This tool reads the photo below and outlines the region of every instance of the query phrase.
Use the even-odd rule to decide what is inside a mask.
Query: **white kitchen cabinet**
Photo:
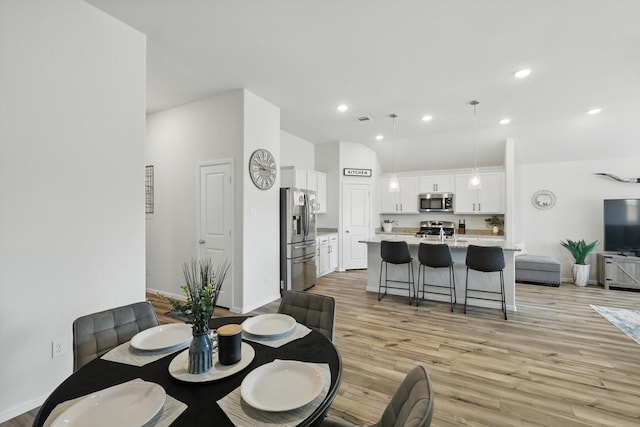
[[[281,187],[306,188],[306,171],[302,171],[291,166],[292,167],[284,167],[280,168],[280,177]]]
[[[482,186],[482,189],[469,189],[468,185],[470,174],[464,174],[456,175],[455,181],[454,212],[458,214],[475,213],[498,214],[504,214],[505,186],[505,176],[504,172],[486,172],[480,174]]]
[[[338,266],[338,237],[335,233],[333,234],[321,235],[316,239],[318,256],[316,265],[317,267],[317,277],[320,277],[336,270]]]
[[[311,190],[317,193],[318,187],[318,174],[314,171],[306,171],[306,186],[302,188],[305,188]]]
[[[316,276],[319,277],[328,273],[329,269],[329,235],[322,235],[316,238],[317,247],[317,251]]]
[[[418,177],[399,177],[400,191],[394,192],[389,192],[389,182],[390,178],[383,178],[380,180],[381,198],[381,213],[418,213]]]
[[[330,234],[329,237],[329,247],[328,245],[329,253],[329,272],[335,271],[338,267],[338,234]]]
[[[454,192],[455,184],[455,180],[453,175],[425,175],[419,177],[419,194],[437,192],[441,193],[449,193]]]
[[[392,192],[388,191],[390,178],[382,178],[380,181],[380,187],[381,213],[396,213],[398,209],[399,199],[399,192]]]
[[[307,174],[307,172],[302,170],[297,169],[293,169],[295,179],[295,183],[294,187],[305,189],[308,189]]]
[[[316,193],[317,213],[326,213],[326,202],[327,198],[326,191],[327,187],[326,182],[326,173],[315,171],[308,171],[299,169],[292,166],[289,166],[280,168],[281,178],[281,187],[293,187],[315,191]]]

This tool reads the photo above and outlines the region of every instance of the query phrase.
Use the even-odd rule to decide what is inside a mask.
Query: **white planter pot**
[[[383,223],[383,231],[386,232],[391,232],[392,230],[393,224],[391,223]]]
[[[588,264],[583,265],[577,264],[572,265],[572,273],[574,284],[581,287],[587,286],[588,280],[589,279],[590,265]]]

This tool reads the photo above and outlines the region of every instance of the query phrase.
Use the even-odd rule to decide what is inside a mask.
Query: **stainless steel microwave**
[[[419,195],[418,204],[419,211],[424,212],[453,212],[454,208],[454,197],[452,193],[424,193]]]

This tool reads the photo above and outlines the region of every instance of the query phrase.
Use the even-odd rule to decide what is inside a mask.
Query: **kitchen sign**
[[[370,169],[362,169],[348,168],[344,168],[343,172],[344,176],[354,176],[367,177],[371,177],[372,175],[372,170]]]

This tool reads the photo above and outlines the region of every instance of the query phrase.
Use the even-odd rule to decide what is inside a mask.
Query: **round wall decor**
[[[556,197],[553,192],[546,190],[540,190],[533,194],[532,199],[532,203],[536,208],[541,209],[550,209],[555,205],[556,201]]]
[[[275,182],[277,174],[277,169],[276,162],[272,154],[267,149],[258,149],[252,153],[249,162],[249,173],[253,183],[259,188],[263,190],[266,190],[272,187]]]

